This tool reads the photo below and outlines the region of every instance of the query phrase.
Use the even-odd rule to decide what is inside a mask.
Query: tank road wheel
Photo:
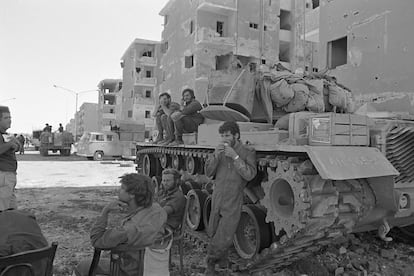
[[[156,159],[153,157],[147,154],[146,153],[142,159],[142,173],[147,176],[151,177],[155,175],[156,175]]]
[[[188,192],[187,197],[189,201],[187,217],[186,219],[188,227],[192,230],[203,230],[205,226],[204,227],[203,216],[202,218],[203,212],[203,208],[205,201],[207,197],[207,194],[202,191],[198,189],[193,189]]]
[[[99,161],[103,160],[104,154],[102,151],[97,151],[94,153],[93,160],[98,161]]]
[[[159,191],[161,188],[161,184],[162,178],[158,176],[154,176],[151,178],[151,182],[154,190],[154,195],[157,195]]]
[[[186,159],[186,170],[189,174],[193,175],[197,173],[199,168],[199,163],[197,158],[192,156],[188,156]]]
[[[242,211],[241,216],[233,241],[235,249],[239,256],[245,259],[251,259],[255,255],[261,251],[261,250],[270,246],[272,240],[272,236],[270,224],[265,222],[266,213],[262,210],[256,206],[252,204],[242,205]]]
[[[172,158],[167,155],[167,154],[163,153],[159,158],[160,164],[163,169],[166,169],[171,162],[170,163],[171,159]]]
[[[172,155],[171,162],[172,168],[177,170],[181,170],[183,166],[183,160],[181,156],[177,155]]]
[[[208,226],[209,222],[209,220],[211,212],[212,198],[212,194],[208,195],[204,203],[203,208],[203,222],[206,227]]]

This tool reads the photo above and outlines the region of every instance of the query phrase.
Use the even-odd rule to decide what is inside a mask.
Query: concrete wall
[[[80,136],[85,132],[90,131],[99,131],[100,129],[98,122],[98,107],[99,107],[97,103],[83,103],[80,107],[79,111],[78,112],[79,117],[77,123],[78,121],[78,131],[77,135]]]
[[[123,68],[123,81],[122,96],[120,100],[120,120],[133,122],[137,124],[145,124],[148,129],[153,128],[154,124],[153,117],[145,118],[145,111],[152,113],[158,97],[158,92],[157,85],[161,78],[161,72],[159,68],[160,54],[160,46],[159,42],[140,39],[135,39],[126,51],[122,58]],[[150,91],[151,96],[147,98],[146,91]],[[147,77],[146,71],[151,72],[151,77]],[[145,55],[149,50],[151,53],[151,57]]]
[[[408,110],[414,114],[414,99],[413,95],[414,79],[414,38],[411,34],[410,29],[414,24],[414,18],[411,13],[414,9],[414,1],[400,0],[391,1],[385,0],[337,0],[333,1],[322,1],[320,9],[320,68],[329,66],[329,57],[333,55],[329,51],[329,42],[342,38],[347,40],[341,52],[338,48],[337,54],[344,57],[346,63],[333,68],[330,72],[337,77],[340,82],[349,87],[358,98],[365,101],[374,99],[378,103],[389,99],[399,101],[399,111]]]
[[[184,88],[189,87],[194,89],[197,99],[203,102],[205,97],[210,72],[217,69],[216,64],[225,64],[228,55],[238,55],[243,56],[244,63],[253,62],[259,65],[264,61],[267,65],[271,65],[278,61],[279,44],[278,40],[279,28],[279,0],[229,0],[225,1],[207,0],[170,0],[159,14],[168,17],[162,35],[162,42],[168,42],[168,50],[162,55],[161,66],[166,78],[160,85],[160,92],[169,92],[172,96],[173,100],[179,102],[181,98],[181,93]],[[194,67],[185,69],[185,56],[194,56]],[[223,22],[223,32],[219,35],[217,28],[217,22]],[[194,32],[190,34],[191,22],[193,22]],[[220,58],[217,62],[217,57],[223,57],[224,62]]]

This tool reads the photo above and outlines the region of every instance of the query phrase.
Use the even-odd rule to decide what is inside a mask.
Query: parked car
[[[122,146],[119,140],[118,134],[114,132],[85,132],[82,136],[77,144],[77,155],[86,157],[91,160],[102,160],[106,157],[117,158],[121,158],[122,154]]]

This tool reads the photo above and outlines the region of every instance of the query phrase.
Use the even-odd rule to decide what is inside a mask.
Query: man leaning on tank
[[[219,128],[219,133],[221,137],[221,142],[216,148],[213,155],[208,158],[206,162],[206,175],[215,177],[215,185],[212,196],[212,205],[208,228],[208,233],[211,238],[207,251],[207,266],[206,275],[215,275],[215,264],[227,261],[227,252],[232,244],[234,235],[237,229],[241,214],[241,209],[243,202],[243,191],[248,181],[252,180],[256,175],[257,171],[255,150],[244,145],[240,141],[240,130],[238,124],[234,122],[224,122]]]

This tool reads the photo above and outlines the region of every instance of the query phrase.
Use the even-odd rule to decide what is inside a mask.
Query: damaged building
[[[115,123],[117,119],[116,110],[119,110],[120,108],[118,97],[121,93],[120,92],[122,88],[122,79],[105,79],[100,81],[98,85],[99,92],[98,105],[98,125],[100,130],[105,131],[110,131],[110,125]]]
[[[234,66],[250,66],[252,71],[262,64],[273,64],[278,61],[279,45],[278,41],[279,23],[279,1],[271,0],[170,0],[160,13],[164,18],[164,29],[162,33],[161,59],[162,81],[160,85],[160,91],[169,92],[177,102],[181,97],[181,91],[187,87],[194,89],[198,100],[203,101],[207,90],[209,73],[216,70],[226,70]]]
[[[411,13],[414,9],[414,2],[401,0],[394,1],[380,0],[371,0],[361,1],[355,0],[329,1],[325,0],[321,2],[320,21],[320,63],[322,67],[328,69],[330,74],[335,76],[339,82],[348,86],[359,101],[359,104],[368,103],[371,109],[377,111],[387,111],[406,114],[414,114],[414,96],[411,79],[414,74],[414,56],[411,52],[414,47],[414,40],[408,32],[404,31],[407,26],[412,26],[414,22]]]
[[[139,124],[145,124],[146,132],[145,136],[148,138],[152,129],[154,128],[154,121],[152,115],[158,96],[158,84],[161,76],[159,62],[160,42],[141,39],[135,39],[127,49],[121,59],[121,65],[123,73],[123,85],[120,97],[121,104],[120,105],[119,120],[127,122],[133,122]]]

